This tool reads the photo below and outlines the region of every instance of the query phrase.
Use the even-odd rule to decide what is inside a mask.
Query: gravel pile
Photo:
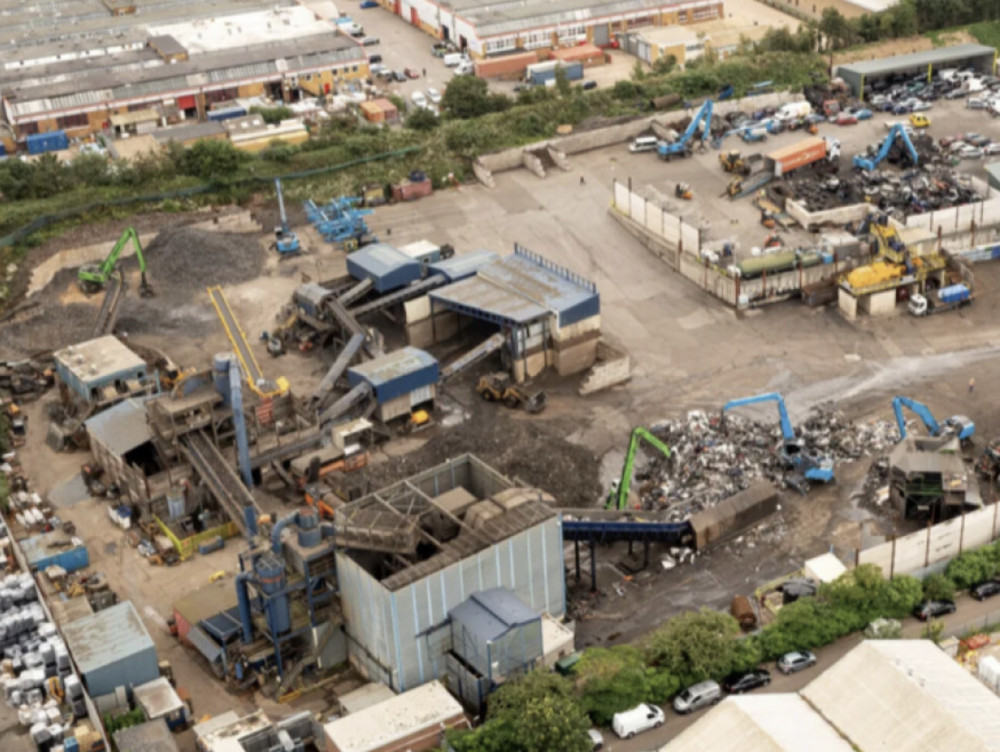
[[[187,226],[163,228],[145,250],[150,280],[159,295],[177,288],[189,295],[191,290],[210,285],[226,285],[248,281],[260,275],[264,267],[264,251],[256,236],[249,234],[203,231]]]
[[[84,303],[64,304],[52,303],[41,306],[36,315],[2,324],[2,336],[0,336],[0,358],[13,359],[49,350],[54,350],[91,338],[98,309]]]

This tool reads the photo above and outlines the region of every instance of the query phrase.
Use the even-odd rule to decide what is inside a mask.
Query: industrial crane
[[[296,233],[290,230],[284,203],[281,180],[276,177],[275,184],[280,213],[281,224],[274,229],[277,251],[281,254],[293,254],[300,252],[300,242]]]
[[[700,136],[703,143],[711,134],[711,124],[713,109],[713,103],[711,99],[705,101],[681,136],[675,141],[671,143],[661,143],[657,149],[660,159],[667,160],[674,156],[690,156],[692,149],[691,140],[696,134],[700,125],[704,126]]]
[[[904,418],[902,408],[906,407],[918,416],[924,424],[930,436],[937,437],[946,434],[957,436],[960,441],[967,441],[974,435],[975,427],[974,422],[966,416],[955,415],[945,419],[943,428],[937,421],[926,405],[909,398],[901,396],[895,396],[892,401],[893,408],[901,440],[906,438],[906,422]]]
[[[138,235],[133,227],[127,227],[118,240],[107,257],[99,264],[88,263],[80,267],[78,274],[78,283],[85,294],[93,294],[103,289],[110,279],[116,268],[119,259],[128,242],[132,242],[139,265],[141,278],[140,293],[144,298],[152,295],[152,290],[146,278],[146,265]]]
[[[777,402],[781,429],[783,439],[779,454],[785,464],[802,472],[806,479],[827,483],[834,481],[833,461],[829,458],[807,451],[802,440],[796,436],[783,399],[779,393],[768,393],[760,395],[733,400],[723,405],[722,414],[733,408],[767,402]]]
[[[667,458],[671,458],[671,451],[669,447],[646,429],[642,427],[636,427],[631,434],[620,480],[613,482],[605,504],[606,509],[624,510],[627,506],[635,460],[640,441],[644,441],[658,450]]]
[[[896,142],[897,138],[901,140],[912,161],[914,166],[919,165],[919,155],[904,127],[897,123],[890,130],[874,157],[870,157],[858,154],[854,158],[853,163],[855,168],[870,171],[876,169],[881,162],[886,159]]]

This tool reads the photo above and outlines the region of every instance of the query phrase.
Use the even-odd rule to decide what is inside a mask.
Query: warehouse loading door
[[[600,46],[604,46],[610,44],[610,31],[607,24],[593,26],[593,44]]]
[[[420,26],[420,21],[418,11],[416,8],[411,8],[411,24],[415,26]]]

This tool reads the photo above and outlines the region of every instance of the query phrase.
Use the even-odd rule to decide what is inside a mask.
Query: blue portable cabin
[[[66,133],[61,130],[30,135],[26,137],[26,143],[29,154],[34,155],[55,151],[64,150],[69,148],[69,142]]]

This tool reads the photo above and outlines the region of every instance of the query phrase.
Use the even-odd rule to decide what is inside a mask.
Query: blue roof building
[[[411,257],[387,243],[376,243],[364,247],[348,255],[347,260],[347,269],[350,276],[359,281],[370,279],[376,292],[382,294],[404,287],[422,277],[422,267],[420,261]]]
[[[412,347],[405,347],[348,369],[348,380],[352,388],[363,382],[367,382],[371,386],[378,405],[376,416],[384,422],[411,412],[412,408],[433,402],[436,397],[436,385],[440,376],[438,361],[425,351]]]

